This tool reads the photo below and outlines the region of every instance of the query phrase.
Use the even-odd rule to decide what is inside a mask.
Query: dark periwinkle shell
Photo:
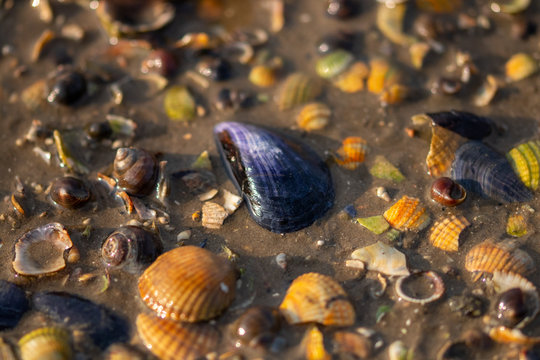
[[[495,304],[495,317],[501,325],[508,327],[513,327],[519,324],[528,314],[528,309],[526,304],[525,293],[519,288],[512,288],[500,294]]]
[[[475,192],[484,196],[503,203],[516,202],[524,202],[532,199],[532,194],[524,185],[516,175],[505,157],[481,142],[475,141],[469,141],[464,144],[456,151],[454,160],[452,164],[451,177],[465,188],[469,192]]]
[[[111,126],[109,121],[100,121],[102,122],[97,122],[89,124],[85,129],[87,135],[92,139],[99,140],[109,138],[113,134],[113,130]]]
[[[490,135],[493,127],[493,121],[487,118],[478,116],[472,113],[461,111],[452,110],[427,114],[432,120],[434,125],[440,126],[452,131],[466,138],[473,140],[480,140]]]
[[[90,191],[83,181],[77,178],[70,176],[65,176],[54,180],[51,185],[50,194],[51,199],[57,204],[65,208],[74,209],[82,206],[89,200],[91,195]]]
[[[147,57],[142,61],[141,66],[141,72],[145,74],[150,73],[156,73],[162,76],[168,77],[174,75],[178,68],[178,62],[176,57],[171,51],[164,49],[155,49],[149,53]]]
[[[51,103],[59,103],[65,105],[72,105],[80,99],[86,94],[87,86],[86,78],[79,72],[74,70],[66,69],[63,70],[55,77],[54,82],[47,97],[47,101]]]
[[[26,296],[25,291],[18,286],[10,282],[4,280],[0,280],[0,330],[15,327],[25,312],[30,308]]]
[[[104,242],[101,250],[102,258],[107,266],[117,268],[122,268],[128,272],[135,273],[141,270],[147,265],[153,262],[163,251],[163,247],[161,242],[158,237],[142,228],[135,226],[124,226],[111,233]]]
[[[146,195],[152,190],[157,179],[158,169],[157,163],[153,155],[144,150],[136,148],[119,148],[116,153],[113,165],[113,175],[116,179],[119,187],[131,195]]]
[[[273,131],[252,125],[230,122],[224,122],[217,125],[214,129],[216,144],[229,176],[246,201],[251,216],[260,226],[274,232],[281,233],[296,231],[308,226],[321,217],[333,206],[334,192],[330,172],[326,165],[313,150],[296,140],[280,135]]]
[[[103,349],[116,342],[125,342],[129,340],[129,325],[125,319],[111,312],[108,308],[76,295],[63,292],[37,292],[32,299],[34,309],[44,314],[60,325],[65,326],[71,330],[76,330],[87,336],[93,340],[96,346]]]
[[[435,180],[432,185],[431,190],[431,198],[435,201],[445,206],[455,206],[461,203],[465,200],[466,196],[466,190],[462,186],[451,179],[447,177],[442,177]]]
[[[246,346],[253,347],[270,343],[273,339],[279,330],[281,325],[281,317],[279,312],[277,309],[267,306],[255,306],[246,310],[231,326],[232,336],[235,342],[235,347]]]

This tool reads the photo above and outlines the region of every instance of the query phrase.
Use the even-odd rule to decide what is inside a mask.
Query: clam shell
[[[359,167],[364,160],[365,154],[367,150],[367,145],[365,140],[360,137],[348,137],[343,140],[342,145],[337,151],[337,156],[335,160],[339,165],[349,170],[353,170]]]
[[[320,95],[322,88],[321,84],[316,80],[306,75],[299,73],[295,73],[288,76],[284,81],[276,97],[277,106],[279,110],[287,110],[297,105],[305,103],[313,100]]]
[[[331,177],[328,168],[315,152],[300,142],[266,129],[250,125],[232,122],[225,122],[217,125],[214,129],[216,144],[229,176],[246,201],[251,217],[261,226],[276,233],[292,232],[308,226],[325,214],[333,204],[334,194]]]
[[[320,130],[324,128],[328,123],[332,113],[331,109],[325,104],[316,102],[305,105],[302,109],[297,118],[297,123],[299,127],[306,131]]]
[[[409,275],[410,273],[406,265],[406,259],[405,255],[394,248],[381,242],[374,243],[376,244],[355,250],[350,256],[354,259],[360,260],[366,264],[368,270],[377,271],[390,276],[397,275]]]
[[[515,237],[520,237],[526,235],[528,231],[527,228],[527,219],[523,214],[519,213],[514,213],[509,215],[507,222],[506,231],[508,235]]]
[[[319,330],[317,326],[312,326],[307,330],[302,343],[304,348],[305,356],[305,360],[331,360],[332,358],[330,354],[326,350],[324,344],[324,340],[323,333]]]
[[[434,177],[439,177],[449,170],[455,156],[455,152],[465,140],[461,136],[454,132],[443,127],[437,126],[432,126],[432,135],[429,152],[426,159],[426,163],[429,174]]]
[[[140,337],[147,348],[156,356],[162,360],[170,360],[181,359],[192,360],[204,358],[206,354],[216,350],[220,340],[219,333],[211,325],[205,324],[194,324],[177,322],[168,319],[164,319],[142,313],[138,315],[136,322],[137,330]]]
[[[296,324],[313,322],[328,326],[332,325],[337,326],[345,326],[352,325],[355,320],[355,312],[353,307],[347,298],[347,295],[343,289],[336,281],[329,277],[318,273],[306,273],[296,278],[290,286],[279,308],[289,324]]]
[[[449,251],[453,252],[458,251],[459,245],[459,237],[462,231],[470,224],[465,217],[461,216],[453,215],[439,219],[435,222],[430,231],[429,240],[432,245],[445,251]]]
[[[19,341],[21,360],[65,360],[74,358],[70,343],[70,337],[68,332],[64,329],[53,327],[45,327],[33,331],[22,337]]]
[[[468,191],[473,191],[484,196],[503,203],[516,202],[524,202],[532,199],[532,194],[523,184],[515,174],[506,158],[481,142],[475,141],[469,141],[460,146],[456,152],[454,161],[452,165],[451,176],[454,180],[460,183]]]
[[[52,223],[39,227],[26,233],[19,239],[15,245],[15,258],[12,264],[14,269],[18,274],[27,275],[41,275],[55,272],[64,268],[66,264],[64,257],[64,253],[71,248],[73,244],[65,227],[59,223]]]
[[[341,74],[335,77],[332,81],[333,85],[342,91],[348,93],[355,93],[363,90],[365,86],[365,80],[369,74],[369,69],[364,62],[355,62],[346,70]]]
[[[492,273],[497,270],[504,272],[516,273],[520,275],[525,275],[530,274],[534,271],[535,267],[534,261],[527,252],[517,248],[515,243],[510,241],[505,241],[498,243],[494,243],[488,240],[475,246],[467,253],[465,261],[465,268],[469,271],[474,272],[478,271]]]
[[[540,182],[540,141],[534,140],[519,145],[511,149],[506,156],[515,172],[524,184],[524,185],[533,190],[537,189]]]
[[[15,284],[4,280],[0,280],[0,330],[15,327],[20,319],[29,308],[28,301],[24,290]]]
[[[392,227],[401,231],[410,230],[421,230],[429,224],[430,218],[425,209],[420,203],[420,199],[409,197],[405,195],[383,214],[384,217]]]
[[[138,284],[140,295],[144,303],[153,310],[161,317],[188,322],[193,322],[211,319],[217,316],[227,308],[233,300],[235,295],[236,275],[232,265],[225,259],[220,257],[205,249],[193,246],[184,246],[164,253],[149,267],[145,271],[139,279]]]
[[[319,59],[316,64],[316,71],[319,76],[327,79],[332,78],[340,74],[345,71],[354,60],[354,56],[349,52],[345,50],[341,49],[337,49]]]

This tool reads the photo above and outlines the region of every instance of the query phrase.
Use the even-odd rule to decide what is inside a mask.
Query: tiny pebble
[[[286,269],[287,265],[287,257],[285,253],[281,253],[276,256],[275,260],[278,266],[284,270]]]

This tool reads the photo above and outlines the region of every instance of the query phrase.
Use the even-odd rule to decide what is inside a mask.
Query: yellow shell
[[[279,110],[286,110],[298,105],[311,101],[317,97],[318,97],[322,90],[321,85],[319,81],[304,74],[300,73],[295,73],[288,76],[284,81],[277,95],[276,99],[277,105]]]
[[[341,286],[330,277],[316,273],[307,273],[296,278],[290,286],[280,306],[280,310],[285,318],[290,324],[294,324],[314,322],[324,325],[345,326],[352,325],[355,320],[355,312],[352,305],[347,298],[347,295]]]
[[[401,102],[405,100],[409,94],[409,88],[403,85],[399,84],[391,84],[381,92],[379,98],[380,103],[384,106],[396,104]]]
[[[410,230],[421,230],[429,224],[430,218],[425,209],[420,203],[419,199],[409,197],[405,195],[383,214],[384,217],[392,227],[401,231]]]
[[[432,126],[432,135],[429,153],[427,154],[426,162],[429,174],[433,177],[440,177],[450,168],[455,156],[455,152],[461,144],[465,142],[464,138],[452,131],[439,126]]]
[[[306,131],[320,130],[324,128],[328,123],[332,113],[330,108],[325,104],[317,102],[305,105],[300,112],[297,118],[297,123],[299,127]]]
[[[270,87],[274,85],[276,81],[277,76],[276,75],[276,71],[275,67],[270,66],[266,65],[257,65],[251,69],[249,76],[249,81],[255,85],[261,87]]]
[[[525,53],[519,53],[514,55],[509,59],[505,65],[506,74],[507,78],[511,81],[518,81],[528,77],[532,75],[538,71],[538,64],[536,60],[531,56]]]
[[[428,43],[424,42],[417,42],[419,43],[412,44],[409,48],[409,52],[412,64],[415,69],[421,69],[423,66],[424,60],[430,49],[430,45]]]
[[[355,62],[343,73],[337,76],[333,81],[334,86],[335,86],[342,91],[348,93],[353,93],[358,92],[363,90],[365,86],[364,83],[369,74],[369,70],[366,64],[362,62]]]
[[[508,217],[506,231],[508,235],[516,237],[520,237],[526,235],[528,231],[527,230],[527,221],[526,217],[522,214],[518,213],[513,213]]]
[[[21,338],[18,343],[22,360],[64,360],[73,358],[69,333],[64,329],[53,327],[46,327],[32,331]]]
[[[312,326],[312,327],[308,329],[305,335],[303,340],[303,344],[305,348],[305,360],[329,360],[332,358],[330,354],[329,355],[324,346],[324,340],[322,332],[316,326]]]
[[[399,82],[400,75],[396,68],[392,67],[388,61],[378,58],[380,59],[374,59],[370,61],[370,72],[369,76],[367,80],[367,85],[368,91],[376,94],[380,94],[384,89],[390,86]]]
[[[526,143],[521,144],[513,148],[507,153],[507,157],[515,172],[520,178],[524,184],[524,185],[533,190],[537,189],[540,182],[540,140],[533,140]]]
[[[432,245],[445,251],[457,251],[459,246],[459,237],[462,231],[470,224],[465,217],[452,215],[451,216],[440,219],[436,221],[431,229],[429,240]]]
[[[172,360],[176,359],[193,360],[203,358],[207,354],[216,350],[220,339],[219,333],[211,325],[205,324],[192,324],[173,321],[168,319],[164,319],[142,313],[137,317],[136,321],[137,331],[142,341],[149,350],[161,360]]]
[[[145,304],[157,313],[160,317],[189,322],[193,322],[211,319],[217,316],[227,308],[233,300],[235,295],[236,276],[233,267],[229,261],[202,248],[194,246],[184,246],[169,251],[158,257],[144,272],[139,279],[138,285],[141,298]]]
[[[342,145],[337,151],[337,155],[338,155],[335,159],[336,163],[345,168],[349,170],[353,170],[359,167],[364,160],[365,154],[367,149],[367,145],[365,140],[360,137],[348,137],[343,140]]]
[[[465,268],[471,272],[485,272],[492,273],[497,270],[504,272],[516,273],[524,276],[533,272],[535,268],[534,262],[530,255],[524,251],[517,248],[515,243],[511,241],[504,241],[500,243],[494,243],[488,240],[475,246],[467,253],[465,261]]]

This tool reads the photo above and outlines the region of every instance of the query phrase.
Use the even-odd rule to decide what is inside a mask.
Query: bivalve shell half
[[[511,149],[506,156],[515,172],[526,186],[532,190],[536,190],[540,182],[540,140],[534,140],[519,145]]]
[[[167,319],[163,319],[143,313],[137,316],[136,324],[138,333],[146,347],[156,356],[162,360],[171,360],[178,359],[193,360],[203,358],[207,354],[217,349],[220,339],[219,333],[211,325],[205,324],[194,324],[177,322]]]
[[[50,223],[25,233],[15,244],[15,258],[12,264],[14,269],[18,274],[25,275],[42,275],[56,272],[64,268],[66,264],[64,256],[66,251],[72,248],[73,244],[67,231],[63,225],[59,223]]]
[[[516,273],[525,276],[532,273],[535,268],[534,261],[528,253],[522,250],[517,248],[516,243],[512,241],[504,241],[499,243],[495,243],[489,240],[487,240],[475,246],[467,253],[465,261],[465,267],[468,271],[475,272],[485,272],[492,273],[497,270],[504,272]]]
[[[406,196],[401,197],[402,198],[386,211],[384,212],[383,216],[393,228],[401,231],[410,230],[417,230],[419,231],[425,228],[429,223],[430,217],[426,211],[426,208],[421,205],[419,199]]]
[[[328,123],[332,113],[331,109],[325,104],[317,102],[305,105],[300,112],[297,118],[297,123],[299,127],[306,131],[320,130],[324,128]]]
[[[22,360],[65,360],[74,358],[71,346],[69,333],[64,329],[53,327],[45,327],[33,331],[22,337],[19,341],[19,345],[21,357]]]
[[[317,273],[308,273],[300,276],[295,279],[289,288],[279,308],[287,321],[291,324],[309,323],[313,322],[328,326],[345,326],[352,325],[355,320],[355,311],[346,294],[342,287],[334,280],[328,276]]]
[[[288,76],[284,81],[277,95],[276,99],[277,105],[279,110],[287,110],[297,105],[305,103],[313,100],[321,94],[322,87],[319,81],[301,73],[295,73]]]
[[[311,326],[306,332],[304,336],[303,343],[305,354],[305,360],[331,360],[331,356],[326,350],[324,344],[324,340],[323,333],[315,326]]]
[[[437,220],[432,227],[429,237],[429,240],[432,245],[445,251],[453,252],[458,251],[459,245],[459,237],[462,231],[470,224],[465,217],[461,216],[451,215],[451,216],[442,218]]]
[[[145,271],[139,279],[138,285],[141,298],[145,304],[157,313],[159,317],[189,322],[193,322],[211,319],[217,316],[227,308],[233,300],[235,295],[236,275],[233,266],[225,259],[218,256],[207,250],[194,246],[184,246],[167,252],[162,255],[149,267]]]
[[[367,144],[365,140],[360,137],[356,136],[352,136],[344,139],[341,147],[337,151],[337,155],[335,159],[336,163],[341,166],[349,170],[353,170],[359,167],[364,160],[367,149]]]
[[[410,273],[406,265],[406,258],[404,254],[392,247],[381,242],[378,242],[372,245],[355,250],[350,256],[354,259],[359,260],[365,263],[368,270],[377,271],[390,276],[397,275],[409,275]]]

